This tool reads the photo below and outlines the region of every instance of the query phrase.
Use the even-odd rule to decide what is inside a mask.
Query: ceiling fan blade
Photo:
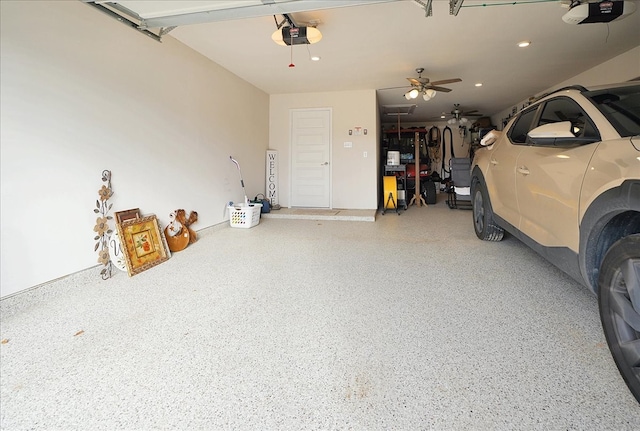
[[[474,113],[476,114],[470,113],[472,114],[468,113],[463,113],[462,116],[475,117],[482,117],[483,115],[479,113]]]
[[[471,110],[469,111],[464,111],[464,113],[470,115],[476,113],[478,113],[478,110]]]
[[[419,87],[424,85],[428,83],[430,81],[426,78],[417,78],[419,79],[413,78],[407,78],[408,81],[414,86]]]
[[[378,91],[386,90],[401,89],[408,89],[412,87],[406,86],[400,86],[398,87],[389,87],[378,89]]]
[[[444,87],[434,86],[435,85],[430,85],[426,87],[432,89],[436,91],[443,92],[451,92],[452,90],[448,88]]]
[[[440,85],[458,82],[459,82],[463,81],[459,78],[453,78],[451,79],[442,80],[438,81],[435,81],[430,84],[434,85]]]

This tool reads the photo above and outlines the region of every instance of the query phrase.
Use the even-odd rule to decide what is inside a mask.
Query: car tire
[[[599,304],[601,320],[606,339],[613,358],[625,382],[636,399],[640,403],[640,234],[633,234],[619,240],[610,247],[602,263],[599,278]]]
[[[472,180],[471,194],[474,230],[479,239],[489,241],[499,241],[503,239],[504,235],[504,230],[499,226],[495,222],[491,205],[486,187],[477,177]]]

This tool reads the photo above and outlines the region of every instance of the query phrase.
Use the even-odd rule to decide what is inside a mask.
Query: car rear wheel
[[[490,241],[499,241],[503,239],[504,234],[504,230],[496,224],[494,218],[486,187],[479,178],[473,178],[471,191],[473,211],[473,219],[475,232],[479,239]]]
[[[640,402],[640,234],[634,234],[619,240],[609,249],[602,263],[599,279],[599,300],[600,314],[605,336],[614,360],[622,376],[635,398]]]

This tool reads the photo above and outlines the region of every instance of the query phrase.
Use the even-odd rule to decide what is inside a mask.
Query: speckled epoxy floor
[[[102,282],[95,268],[2,301],[0,337],[10,341],[0,346],[1,428],[8,430],[32,429],[133,430],[170,429],[287,430],[332,429],[349,430],[640,430],[640,408],[620,378],[602,336],[595,297],[513,238],[497,243],[481,242],[474,236],[469,210],[449,210],[441,200],[437,205],[381,215],[371,222],[264,219],[253,229],[218,228],[201,232],[198,242],[160,265],[131,278],[124,273]]]

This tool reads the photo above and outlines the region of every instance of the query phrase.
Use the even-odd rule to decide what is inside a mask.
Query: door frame
[[[316,108],[293,108],[289,109],[289,182],[290,180],[288,196],[289,203],[288,208],[293,208],[292,202],[293,198],[293,128],[293,118],[294,112],[324,111],[328,111],[329,115],[329,140],[328,144],[329,148],[329,204],[328,209],[333,209],[333,189],[332,185],[333,181],[333,147],[332,143],[333,131],[333,111],[331,107],[318,107]]]

